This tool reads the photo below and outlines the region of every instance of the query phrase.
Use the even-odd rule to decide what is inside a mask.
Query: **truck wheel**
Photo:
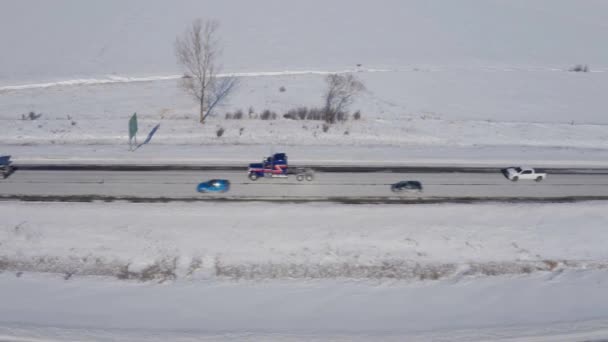
[[[307,174],[306,176],[306,180],[308,181],[312,181],[314,178],[315,177],[311,174]]]
[[[249,176],[249,178],[253,181],[257,180],[258,178],[257,174],[253,173],[250,173]]]
[[[304,176],[300,174],[296,176],[296,180],[298,181],[302,181],[304,178]]]
[[[517,180],[519,179],[518,176],[514,176],[512,179],[513,182],[519,181]]]
[[[539,182],[542,181],[542,177],[540,176],[539,176],[535,179],[537,181],[535,182]]]

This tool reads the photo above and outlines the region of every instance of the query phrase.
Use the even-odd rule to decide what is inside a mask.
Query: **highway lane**
[[[548,178],[541,182],[527,181],[511,182],[500,173],[474,172],[317,172],[312,182],[297,182],[295,177],[249,180],[244,171],[130,171],[20,170],[4,180],[0,180],[0,198],[11,199],[34,199],[46,197],[77,197],[81,200],[92,199],[112,200],[125,198],[150,200],[159,199],[197,200],[202,199],[269,200],[283,199],[298,200],[318,200],[337,199],[356,202],[427,200],[479,200],[538,199],[546,200],[603,198],[608,199],[608,174],[602,173],[549,174]],[[200,194],[195,191],[197,183],[213,178],[225,178],[231,182],[231,191],[223,194]],[[400,180],[418,180],[423,184],[424,192],[398,195],[390,191],[390,185]]]

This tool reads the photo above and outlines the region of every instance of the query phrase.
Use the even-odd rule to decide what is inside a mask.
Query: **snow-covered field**
[[[7,218],[0,225],[0,302],[0,335],[74,340],[151,339],[185,340],[189,338],[228,339],[362,339],[511,340],[565,341],[606,337],[608,303],[604,298],[608,263],[606,203],[592,202],[577,204],[375,206],[232,204],[2,203],[0,216]]]
[[[506,166],[523,163],[535,166],[606,167],[608,158],[608,44],[608,3],[604,1],[536,0],[385,1],[313,0],[308,1],[110,0],[96,2],[67,0],[6,0],[0,12],[0,154],[12,154],[17,163],[239,164],[255,161],[272,152],[285,151],[299,164],[432,165]],[[230,204],[22,203],[1,202],[0,211],[0,340],[263,340],[457,340],[562,341],[601,339],[608,336],[606,207],[605,203],[378,206]],[[195,103],[176,87],[180,73],[173,54],[173,40],[196,17],[219,19],[223,44],[223,73],[239,76],[239,88],[203,127],[197,123]],[[325,133],[321,122],[287,120],[281,115],[292,107],[320,105],[326,73],[354,72],[367,86],[351,108],[361,110],[362,118],[332,125]],[[127,122],[132,112],[138,112],[140,142],[155,125],[161,124],[150,145],[127,152]],[[278,113],[279,119],[266,121],[254,118],[267,108]],[[224,113],[241,109],[246,113],[243,120],[225,120]],[[576,64],[588,64],[589,73],[568,72]],[[37,120],[21,120],[29,112],[42,114]]]
[[[560,71],[498,71],[464,70],[362,72],[358,76],[367,83],[368,90],[352,108],[362,110],[362,119],[334,125],[325,133],[319,121],[297,121],[281,118],[289,108],[319,106],[324,85],[321,75],[268,76],[244,77],[230,103],[204,126],[197,125],[196,104],[177,88],[177,80],[54,87],[4,91],[0,114],[5,130],[0,142],[9,145],[49,145],[53,144],[124,145],[127,140],[126,121],[133,112],[138,112],[141,127],[140,140],[158,122],[162,125],[153,140],[153,144],[206,145],[258,144],[357,146],[381,145],[409,147],[414,146],[515,146],[587,148],[607,149],[608,123],[603,111],[608,105],[601,91],[608,88],[608,73],[577,74]],[[248,118],[248,107],[253,107],[257,116],[265,109],[276,111],[280,119],[267,121]],[[239,107],[246,113],[243,120],[224,120],[224,111],[233,111]],[[21,120],[21,115],[31,111],[44,114],[37,121]],[[215,133],[220,126],[226,130],[220,139]],[[278,91],[281,86],[286,88],[285,92]]]
[[[608,120],[604,114],[608,101],[603,94],[608,85],[608,48],[599,42],[608,33],[605,24],[606,3],[595,1],[580,3],[569,1],[506,2],[464,1],[458,3],[398,1],[352,3],[338,0],[326,4],[315,1],[288,6],[279,1],[239,2],[237,12],[232,5],[203,1],[179,1],[175,3],[132,1],[128,3],[109,1],[92,6],[68,1],[24,1],[7,3],[0,16],[0,37],[6,44],[0,60],[0,149],[4,153],[45,155],[44,145],[86,146],[80,157],[94,157],[98,148],[127,145],[127,120],[134,111],[139,115],[141,140],[156,123],[162,125],[151,143],[176,147],[205,145],[210,154],[222,154],[209,146],[223,145],[270,146],[316,146],[428,148],[429,154],[449,146],[467,148],[498,146],[516,150],[523,147],[543,148],[550,156],[555,149],[572,148],[584,153],[608,150]],[[171,47],[175,37],[198,12],[221,20],[224,45],[224,72],[238,74],[241,83],[233,97],[203,127],[197,123],[196,104],[177,87],[178,70]],[[283,120],[282,113],[291,108],[320,106],[325,73],[355,71],[368,87],[352,107],[361,110],[363,119],[334,125],[325,133],[320,122]],[[257,116],[265,108],[279,113],[279,119],[268,121],[247,118],[250,106]],[[26,13],[32,24],[15,34],[16,23],[31,6],[40,10]],[[224,120],[225,111],[244,110],[245,120]],[[567,72],[574,64],[590,64],[591,73]],[[29,111],[43,114],[37,121],[20,120]],[[344,17],[338,25],[331,19],[343,11]],[[46,46],[43,60],[34,50]],[[215,134],[220,127],[226,130],[221,138]],[[569,14],[585,13],[584,19]],[[567,18],[573,25],[563,25]]]
[[[565,271],[556,277],[551,274],[534,274],[523,277],[497,277],[461,282],[439,281],[421,285],[394,284],[377,285],[343,281],[321,281],[295,282],[276,280],[257,283],[239,282],[227,283],[178,281],[169,285],[129,284],[103,279],[73,279],[66,281],[58,277],[29,274],[17,278],[9,274],[0,274],[0,339],[7,341],[225,341],[370,341],[476,341],[545,342],[602,341],[608,336],[607,304],[605,299],[606,271]]]

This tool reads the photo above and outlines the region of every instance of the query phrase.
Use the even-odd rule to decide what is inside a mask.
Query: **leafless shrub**
[[[4,257],[0,257],[0,272],[4,271],[5,270],[9,269],[10,262]]]
[[[282,116],[285,118],[295,120],[305,120],[307,117],[309,110],[307,107],[300,107],[288,110],[289,111]]]
[[[446,277],[455,272],[457,266],[453,264],[419,264],[396,260],[385,261],[379,264],[367,265],[354,264],[346,262],[340,263],[308,264],[285,263],[279,264],[268,263],[264,264],[246,264],[230,265],[221,263],[219,259],[216,259],[215,270],[216,276],[237,279],[274,279],[289,278],[296,279],[300,278],[317,279],[335,278],[368,279],[384,279],[435,280]]]
[[[115,261],[100,260],[100,258],[94,258],[71,256],[65,257],[41,256],[23,257],[9,258],[0,256],[0,272],[6,270],[18,272],[22,272],[26,271],[33,272],[44,272],[62,274],[67,280],[74,275],[105,275],[110,276],[115,275],[118,265]]]
[[[308,113],[308,108],[304,107],[298,107],[300,108],[296,109],[296,114],[298,119],[302,120],[306,119],[306,117]]]
[[[221,52],[218,34],[219,23],[214,20],[205,20],[197,19],[190,26],[174,43],[175,54],[179,65],[183,68],[184,74],[180,81],[182,88],[196,99],[199,105],[199,120],[202,124],[215,107],[226,99],[236,86],[236,78],[232,77],[217,78],[218,69],[217,62]]]
[[[131,278],[134,277],[134,273],[129,271],[129,268],[130,264],[126,264],[119,267],[117,272],[116,273],[116,278],[122,280],[126,280]]]
[[[358,109],[353,115],[353,119],[356,120],[360,120],[361,118],[361,113]]]
[[[187,271],[187,275],[190,276],[197,270],[201,268],[203,264],[202,260],[200,257],[196,257],[192,259]]]
[[[421,263],[404,260],[394,259],[384,260],[378,263],[368,264],[363,264],[348,262],[322,263],[324,264],[310,263],[301,264],[295,263],[262,263],[230,264],[222,263],[220,259],[216,257],[215,266],[215,275],[219,277],[226,277],[236,279],[316,278],[323,278],[380,279],[425,280],[437,280],[457,276],[498,276],[512,274],[529,274],[537,272],[559,272],[556,269],[559,264],[554,261],[539,261],[521,262],[515,261],[476,263],[461,265],[450,263]],[[563,267],[603,269],[607,268],[605,263],[592,264],[575,262],[568,263],[563,261]],[[468,267],[466,271],[461,271],[464,266]]]
[[[225,115],[225,119],[228,120],[232,119],[233,118],[233,114],[229,112],[228,111]]]
[[[159,280],[163,281],[177,278],[175,273],[177,262],[177,258],[174,258],[172,261],[162,260],[151,265],[142,270],[141,274],[139,278],[142,281]]]
[[[311,108],[308,112],[306,118],[308,120],[324,120],[323,112],[324,111],[318,108]]]
[[[504,261],[458,264],[452,263],[423,263],[410,260],[389,258],[368,263],[362,263],[357,259],[346,259],[325,263],[306,261],[302,263],[279,262],[226,263],[217,255],[213,264],[215,276],[236,279],[272,279],[289,278],[328,279],[332,278],[418,280],[435,280],[453,277],[458,278],[472,276],[498,276],[512,274],[529,274],[537,272],[551,272],[557,274],[565,269],[585,269],[604,270],[608,268],[608,263],[603,261],[552,260]],[[122,280],[153,281],[163,282],[177,278],[178,257],[169,256],[154,260],[141,269],[135,269],[123,260],[109,260],[91,255],[79,256],[35,256],[29,257],[0,255],[0,271],[14,272],[18,276],[24,272],[45,272],[59,274],[68,279],[74,276],[112,276]],[[195,256],[185,270],[186,275],[192,275],[203,266],[203,259]]]
[[[294,109],[289,109],[283,116],[283,118],[288,119],[295,120],[299,119],[297,117],[296,110]]]
[[[31,121],[39,119],[42,115],[42,113],[40,113],[38,114],[32,111],[30,111],[27,115],[23,113],[21,119],[24,120],[29,120]]]
[[[365,90],[364,84],[352,74],[331,74],[326,77],[327,89],[324,96],[325,106],[324,104],[325,120],[328,123],[334,123],[339,120],[340,113],[344,114],[352,103],[357,94]]]
[[[15,233],[19,233],[24,225],[28,222],[27,221],[23,221],[13,227],[14,234]]]
[[[334,113],[328,113],[323,109],[317,108],[297,107],[299,108],[291,109],[282,116],[287,119],[296,120],[321,120],[325,121],[329,123],[333,120],[333,122],[343,121],[347,121],[350,117],[349,113],[341,111]],[[331,120],[330,118],[328,115],[331,115]]]
[[[222,273],[222,264],[219,256],[216,256],[214,260],[214,264],[215,274],[216,276],[220,276]]]
[[[277,115],[276,112],[271,111],[267,109],[260,114],[260,119],[263,120],[275,120],[277,119]]]
[[[293,112],[293,110],[289,110],[287,113],[283,114],[283,118],[287,119],[296,120],[297,118]]]
[[[221,128],[218,128],[216,132],[216,136],[219,138],[223,135],[225,131],[223,127],[219,127]]]
[[[335,118],[334,120],[339,122],[346,121],[348,120],[349,116],[350,115],[346,112],[344,112],[340,111],[335,114]],[[326,120],[327,122],[327,119]]]
[[[557,267],[559,263],[557,261],[553,260],[544,260],[543,262],[547,265],[548,269],[552,271],[553,270]]]
[[[243,111],[240,109],[239,109],[234,113],[233,118],[233,119],[238,120],[239,120],[243,119],[244,115]]]
[[[163,282],[167,280],[171,280],[176,278],[177,261],[177,257],[172,258],[167,258],[156,261],[138,272],[129,270],[129,263],[120,267],[115,275],[119,279],[124,280],[135,279],[143,282],[147,281],[156,280]]]
[[[328,132],[329,128],[329,124],[325,123],[322,126],[323,133],[324,132]]]
[[[470,264],[468,271],[463,274],[466,275],[477,275],[494,276],[508,274],[527,274],[539,271],[548,271],[552,270],[551,265],[544,262],[531,262],[527,263],[507,262],[490,262],[486,263],[478,263]]]
[[[588,72],[589,70],[588,65],[584,64],[579,64],[569,69],[569,71],[574,72]]]

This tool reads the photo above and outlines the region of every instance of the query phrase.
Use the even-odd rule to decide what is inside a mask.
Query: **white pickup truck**
[[[542,181],[547,177],[547,173],[540,173],[536,172],[533,168],[527,167],[509,167],[511,168],[504,169],[503,172],[508,179],[514,182],[520,180],[534,180],[538,182]]]

